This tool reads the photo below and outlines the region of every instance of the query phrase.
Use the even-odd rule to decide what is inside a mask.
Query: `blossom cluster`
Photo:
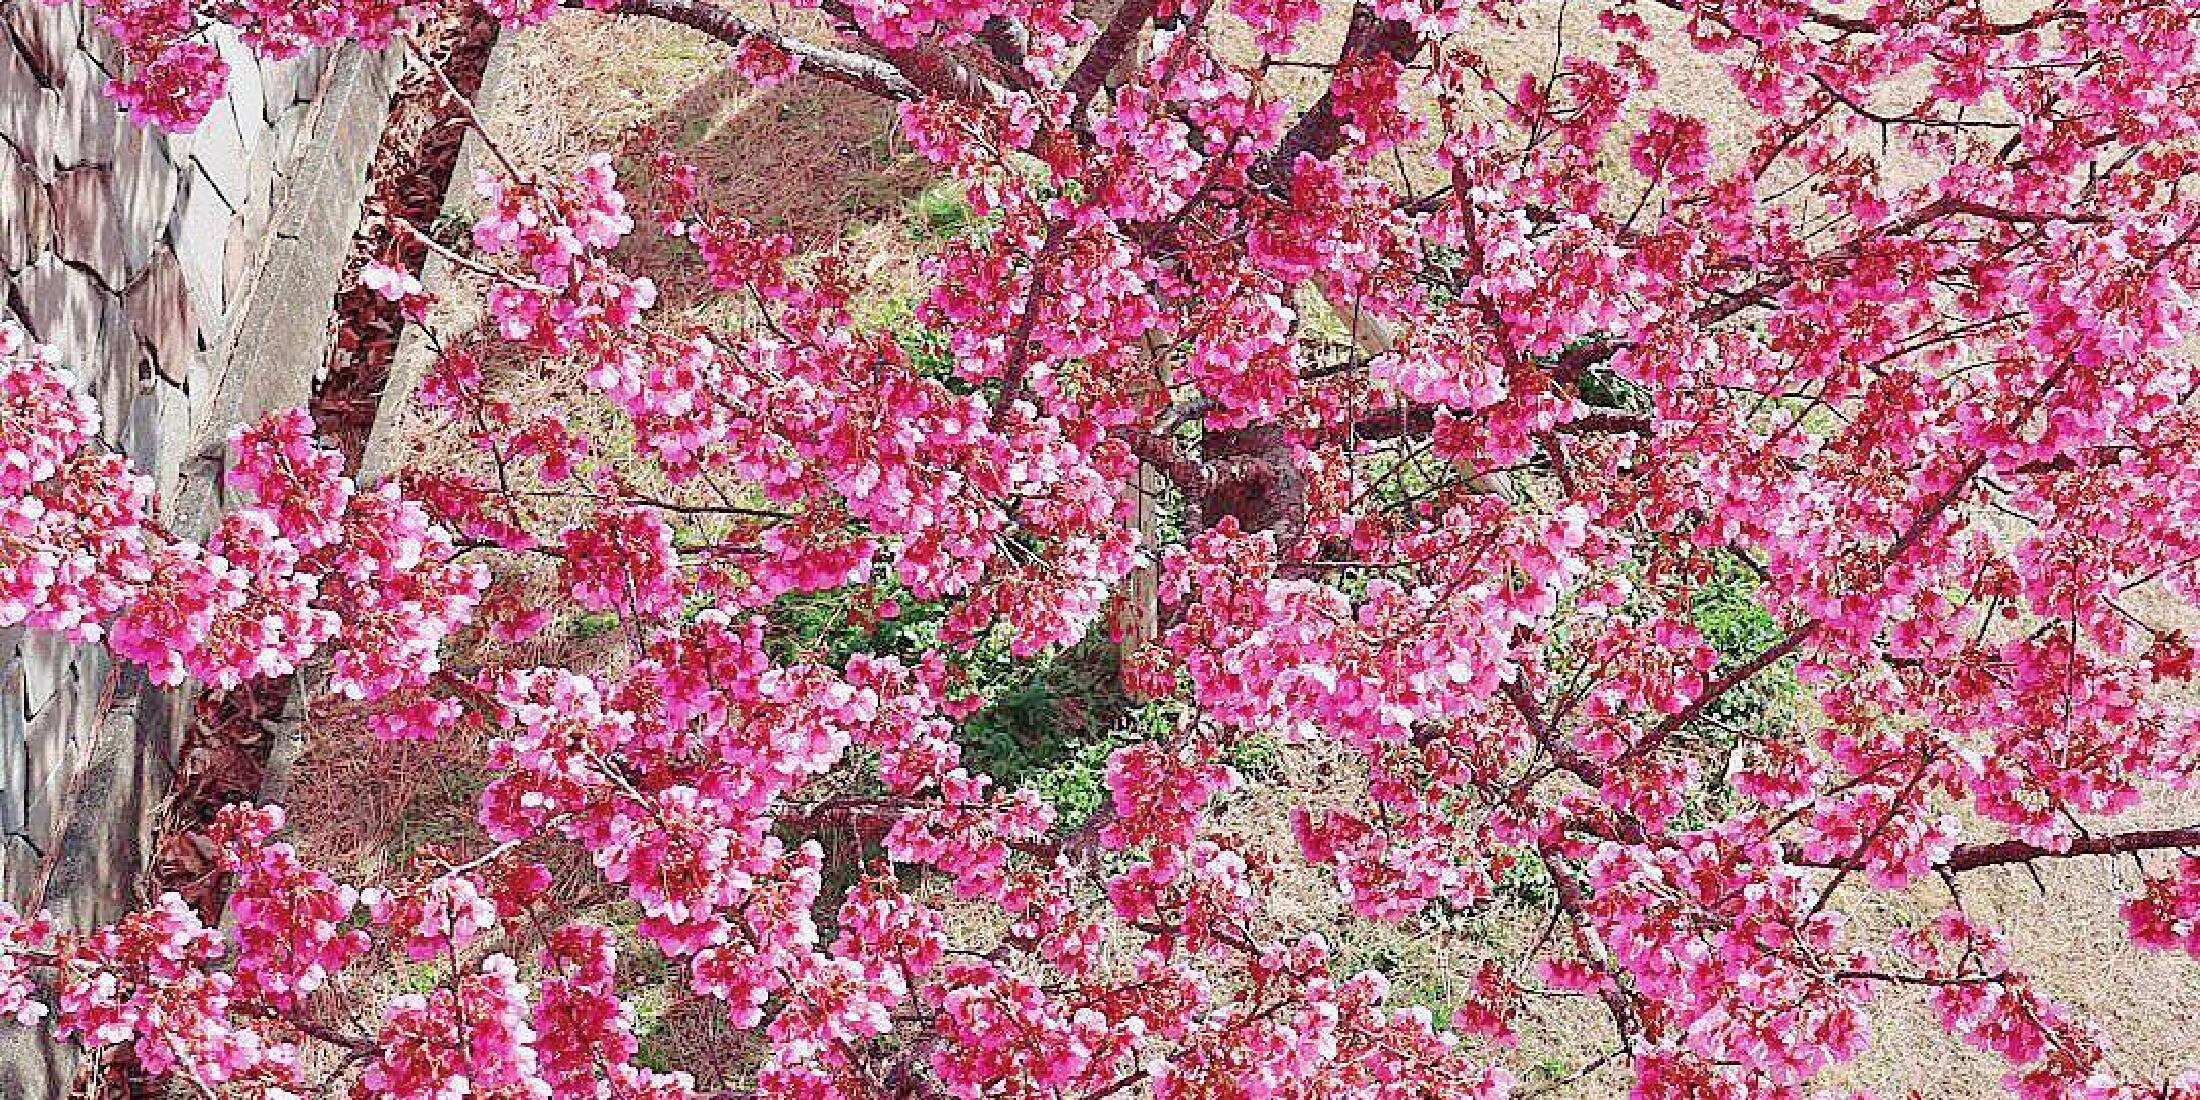
[[[0,624],[55,631],[79,642],[104,638],[116,655],[144,665],[155,684],[175,685],[188,678],[223,690],[251,680],[290,674],[316,654],[331,660],[333,688],[355,698],[380,698],[399,688],[422,686],[436,672],[441,640],[469,619],[488,578],[482,568],[453,562],[452,541],[392,486],[361,492],[343,472],[341,456],[317,442],[302,411],[279,412],[231,434],[227,482],[252,502],[226,514],[204,545],[171,537],[156,517],[149,481],[96,443],[94,412],[72,389],[72,377],[12,323],[0,324],[0,384],[13,394],[0,415],[0,433],[8,439],[5,525],[0,527]]]

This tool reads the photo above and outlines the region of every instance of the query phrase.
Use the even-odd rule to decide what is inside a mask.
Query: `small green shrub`
[[[1694,594],[1691,619],[1721,658],[1713,676],[1721,676],[1778,643],[1785,633],[1780,623],[1757,601],[1758,577],[1737,561],[1724,557],[1715,576]],[[1782,660],[1724,694],[1705,711],[1705,720],[1729,740],[1736,738],[1756,740],[1784,733],[1791,728],[1800,691],[1792,660]]]
[[[971,227],[976,220],[960,184],[950,181],[927,187],[908,202],[908,217],[911,233],[919,240],[937,242],[953,238]]]

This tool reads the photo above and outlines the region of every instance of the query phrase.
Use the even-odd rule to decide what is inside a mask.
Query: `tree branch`
[[[1277,186],[1287,183],[1299,155],[1308,153],[1319,159],[1333,155],[1343,146],[1342,117],[1336,112],[1332,92],[1327,89],[1313,107],[1299,119],[1255,177]],[[1380,18],[1365,0],[1355,6],[1337,64],[1341,70],[1356,59],[1385,55],[1402,64],[1411,62],[1424,47],[1420,36],[1406,20]]]
[[[925,46],[907,47],[888,46],[857,30],[857,34],[874,49],[895,69],[926,94],[977,106],[997,105],[1009,96],[1006,89],[939,49]],[[860,27],[852,7],[846,0],[820,0],[819,9],[849,28]]]
[[[1012,83],[1020,87],[1028,86],[1030,78],[1025,67],[1028,61],[1028,37],[1022,25],[1014,20],[1003,16],[997,16],[988,21],[978,38]]]
[[[1796,650],[1818,633],[1823,624],[1814,618],[1798,625],[1781,639],[1710,685],[1682,710],[1665,719],[1615,761],[1615,766],[1642,757],[1659,746],[1667,737],[1692,722],[1722,696]],[[1967,463],[1953,483],[1924,506],[1904,531],[1898,535],[1882,558],[1881,570],[1892,567],[1949,509],[1984,468],[1989,458],[1984,450]]]
[[[804,69],[830,80],[891,100],[912,100],[922,94],[914,82],[885,60],[849,51],[819,46],[794,36],[766,28],[732,12],[698,0],[618,0],[609,10],[612,14],[648,16],[695,30],[723,43],[736,46],[752,38],[761,39],[800,59]],[[578,0],[564,0],[567,7],[591,11]]]
[[[1429,405],[1412,405],[1402,410],[1390,409],[1375,412],[1351,422],[1355,437],[1362,440],[1383,440],[1406,436],[1425,435],[1434,430],[1437,407]],[[1606,409],[1589,413],[1575,420],[1554,427],[1554,431],[1563,435],[1650,435],[1655,427],[1651,415]]]
[[[1076,115],[1099,89],[1159,7],[1159,0],[1124,0],[1107,26],[1101,32],[1063,86],[1073,102],[1072,117]]]
[[[1196,500],[1205,494],[1213,479],[1199,461],[1184,454],[1174,441],[1161,434],[1119,429],[1112,434],[1124,443],[1142,462],[1158,471],[1180,492],[1188,499]]]
[[[1007,96],[1007,90],[956,60],[929,49],[887,50],[885,58],[821,45],[764,26],[702,0],[618,0],[607,10],[613,14],[648,16],[692,29],[728,45],[738,45],[752,38],[761,39],[800,59],[804,69],[824,78],[886,99],[905,101],[932,95],[967,103],[982,104],[995,102]],[[564,0],[565,6],[591,11],[581,0]]]
[[[2024,863],[2039,859],[2108,855],[2168,849],[2200,848],[2200,824],[2180,828],[2145,830],[2074,838],[2066,850],[2058,851],[2018,840],[1959,846],[1938,866],[1953,873],[1989,867]]]
[[[1711,684],[1689,704],[1654,727],[1650,736],[1622,756],[1621,763],[1634,757],[1694,720],[1725,694],[1789,655],[1815,635],[1821,624],[1815,621],[1808,621]]]

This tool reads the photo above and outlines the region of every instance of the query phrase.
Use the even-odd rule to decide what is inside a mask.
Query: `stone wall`
[[[100,93],[119,61],[112,43],[76,6],[0,0],[0,309],[57,348],[103,409],[106,439],[159,484],[164,523],[182,534],[203,534],[219,511],[222,441],[231,427],[269,408],[303,402],[326,353],[333,301],[396,74],[394,56],[346,50],[263,64],[222,31],[214,38],[232,69],[227,96],[192,135],[169,135],[137,128]],[[169,771],[182,701],[110,662],[97,646],[72,647],[0,630],[0,900],[52,907],[67,925],[110,919],[130,903]],[[68,1066],[24,1037],[0,1027],[0,1097],[63,1096]]]

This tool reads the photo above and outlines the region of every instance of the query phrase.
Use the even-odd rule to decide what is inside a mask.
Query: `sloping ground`
[[[867,97],[806,76],[760,93],[727,68],[722,47],[665,26],[569,12],[532,31],[505,36],[481,113],[497,151],[523,169],[565,174],[598,150],[620,151],[637,130],[652,128],[706,174],[712,201],[814,247],[845,239],[881,310],[907,299],[923,237],[929,172],[899,141],[889,109]],[[366,735],[362,716],[333,698],[317,700],[285,792],[297,845],[322,861],[369,876],[401,866],[428,845],[477,843],[473,809],[484,781],[484,743],[462,732],[430,744],[384,744]],[[681,999],[670,985],[640,997],[645,1061],[678,1062],[711,1087],[739,1080],[748,1043],[727,1027],[718,1001]],[[477,636],[460,638],[456,663],[502,662],[599,667],[625,659],[620,640],[585,617],[556,623],[518,649]],[[538,363],[498,356],[493,344],[482,349],[499,393],[525,406],[561,409],[605,454],[618,455],[626,433],[608,410],[542,376]],[[710,305],[681,290],[702,284],[690,250],[644,224],[629,241],[626,257],[661,288],[657,316],[711,324]],[[405,463],[484,470],[483,458],[466,440],[431,426],[416,410],[383,409],[399,422],[377,429],[377,444]],[[562,905],[616,926],[633,919],[582,857],[548,851]],[[457,271],[453,291],[430,320],[440,338],[461,339],[479,322],[478,287]],[[430,230],[444,239],[463,237],[472,191],[463,178],[453,187],[454,205]],[[396,972],[369,979],[397,990],[419,976]],[[636,187],[641,167],[622,157],[622,183]],[[638,943],[632,962],[642,970],[654,965]]]
[[[498,95],[484,112],[500,148],[522,166],[564,170],[644,125],[670,136],[711,177],[710,193],[727,208],[816,245],[846,241],[882,304],[907,295],[922,246],[926,173],[896,141],[888,110],[865,97],[808,77],[759,93],[726,69],[721,48],[666,27],[565,12],[542,28],[510,38]],[[2089,859],[2041,865],[2036,879],[2019,868],[1967,876],[1962,901],[2013,936],[2020,965],[2105,1028],[2117,1070],[2142,1081],[2200,1065],[2200,1041],[2190,1030],[2200,1015],[2200,966],[2188,958],[2139,951],[2124,936],[2114,908],[2138,877],[2132,862]],[[326,721],[299,777],[294,818],[306,846],[356,865],[379,866],[431,842],[465,837],[480,779],[478,744],[385,747]],[[1271,916],[1296,927],[1326,927],[1350,963],[1385,968],[1403,996],[1446,1009],[1481,958],[1499,958],[1536,935],[1540,915],[1520,904],[1443,927],[1380,928],[1348,920],[1326,877],[1302,870],[1285,876],[1271,901]],[[1877,1006],[1875,1049],[1825,1082],[1938,1100],[1998,1096],[1999,1065],[1944,1035],[1917,998],[1897,990]],[[1275,751],[1257,771],[1259,782],[1226,805],[1215,826],[1266,841],[1284,867],[1297,863],[1283,819],[1293,802],[1333,799],[1350,786],[1350,771],[1315,747]],[[1597,1056],[1604,1026],[1594,1008],[1578,1000],[1537,1000],[1518,1054],[1504,1054],[1531,1085],[1567,1081]],[[653,1050],[717,1054],[720,1074],[735,1074],[738,1046],[710,1004],[661,1001],[643,1005]],[[1484,50],[1499,68],[1541,70],[1549,65],[1558,0],[1522,5],[1523,29]],[[1920,919],[1950,904],[1937,881],[1898,899],[1872,898],[1853,909],[1865,932]],[[1703,111],[1723,87],[1723,78],[1684,47],[1673,51],[1664,94]],[[536,661],[610,659],[604,642],[562,624],[532,646]],[[644,269],[675,295],[681,281],[681,252],[644,228],[630,248]],[[2169,795],[2125,827],[2200,819],[2200,795]],[[1609,1067],[1553,1090],[1555,1095],[1596,1098],[1622,1095],[1621,1074]],[[415,430],[416,453],[433,461],[465,462],[448,440]],[[1583,13],[1568,22],[1569,43],[1593,43]],[[1308,55],[1335,49],[1335,27],[1308,40]],[[660,308],[705,316],[699,303],[673,296]],[[1746,118],[1736,111],[1726,139],[1729,150]],[[464,327],[463,312],[439,317],[446,330]]]

